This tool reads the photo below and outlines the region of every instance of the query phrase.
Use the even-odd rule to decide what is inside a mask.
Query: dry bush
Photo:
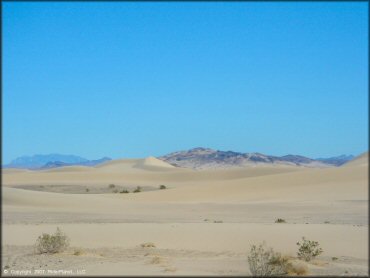
[[[156,247],[154,243],[150,242],[146,242],[148,243],[142,243],[140,246],[144,248],[155,248]]]
[[[164,272],[176,272],[177,270],[177,268],[173,267],[168,267],[164,269]]]
[[[258,246],[254,245],[251,246],[250,254],[248,257],[248,261],[251,273],[254,276],[265,276],[284,275],[288,273],[289,266],[291,268],[291,263],[289,262],[289,258],[280,254],[280,253],[276,252],[271,248],[267,248],[265,242],[264,242]]]
[[[316,241],[311,241],[304,238],[306,237],[302,237],[302,242],[299,242],[295,243],[299,246],[300,246],[298,251],[297,254],[299,259],[302,259],[306,261],[309,261],[314,258],[323,253],[323,252],[322,248],[319,247],[319,243]]]
[[[153,264],[160,264],[164,262],[164,259],[163,258],[158,256],[154,256],[151,260],[150,263]]]
[[[73,255],[78,256],[82,255],[83,253],[83,251],[81,250],[75,250],[75,253],[74,251]]]
[[[35,247],[36,252],[40,254],[45,253],[56,253],[64,251],[69,245],[69,238],[63,233],[59,227],[57,227],[57,231],[52,235],[48,234],[45,233],[38,237]]]
[[[286,220],[284,219],[279,218],[275,220],[275,223],[286,223]]]
[[[140,186],[136,186],[138,187],[132,192],[135,193],[141,192],[141,187]]]
[[[160,185],[159,189],[162,189],[160,190],[164,189],[168,188],[164,185]]]

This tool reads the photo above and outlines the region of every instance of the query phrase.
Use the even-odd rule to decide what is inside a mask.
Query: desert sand
[[[368,152],[351,162],[340,167],[328,168],[309,168],[294,166],[275,165],[229,169],[194,170],[175,167],[155,158],[115,160],[93,167],[72,166],[38,171],[3,169],[2,201],[3,219],[2,265],[7,267],[5,275],[19,275],[23,271],[31,271],[26,274],[87,275],[250,275],[247,258],[251,245],[264,241],[275,250],[291,257],[293,263],[303,265],[307,275],[368,275]],[[59,226],[70,238],[70,247],[64,252],[51,255],[34,255],[34,245],[38,236],[44,233],[53,233]],[[319,242],[325,252],[313,261],[304,262],[297,259],[297,243],[303,236]],[[277,218],[285,219],[287,223],[274,223]],[[131,192],[139,186],[143,191],[136,193]],[[165,185],[167,189],[159,189],[159,185]],[[119,193],[126,188],[130,193]],[[151,247],[142,247],[145,242]]]

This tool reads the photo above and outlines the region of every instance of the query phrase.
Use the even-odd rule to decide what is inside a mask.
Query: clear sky
[[[91,3],[55,2],[16,3],[4,2],[3,7],[3,90],[2,94],[3,164],[21,155],[56,153],[78,155],[91,159],[107,156],[118,158],[155,156],[199,146],[244,152],[258,152],[274,155],[299,154],[314,158],[348,154],[356,155],[368,150],[368,2],[362,2],[261,2],[211,2],[137,3],[131,2]]]

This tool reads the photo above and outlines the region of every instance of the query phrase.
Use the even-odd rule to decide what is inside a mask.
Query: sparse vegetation
[[[297,254],[299,259],[302,259],[306,261],[309,261],[314,258],[321,254],[323,252],[322,248],[319,247],[319,243],[316,241],[311,241],[304,238],[306,237],[302,237],[302,242],[299,242],[295,243],[299,246],[300,246]]]
[[[251,246],[250,254],[248,257],[248,261],[251,273],[254,276],[264,276],[283,275],[288,273],[289,268],[291,268],[291,264],[287,256],[282,256],[280,253],[276,252],[271,248],[267,248],[265,242],[264,242],[258,246],[254,245]]]
[[[108,186],[110,189],[115,188],[115,184],[111,184]]]
[[[330,224],[330,221],[324,221],[324,224]]]
[[[286,220],[281,218],[279,218],[275,220],[275,223],[286,223]]]
[[[41,254],[44,253],[58,253],[64,251],[69,245],[69,238],[63,233],[59,227],[58,227],[56,231],[53,235],[47,234],[45,233],[38,237],[35,247],[37,253]]]
[[[136,186],[138,187],[132,192],[135,193],[141,192],[141,187],[140,186]]]
[[[79,256],[83,254],[83,251],[81,250],[75,250],[74,254],[72,255]]]
[[[338,259],[338,257],[332,257],[332,261],[337,261]]]
[[[160,185],[159,188],[160,189],[162,190],[168,188],[164,185]]]
[[[124,190],[120,191],[120,193],[128,193],[130,192],[126,189],[122,189]]]
[[[223,223],[223,221],[221,220],[214,220],[214,223]]]
[[[142,243],[140,246],[144,248],[155,248],[156,247],[154,243],[150,242],[146,242],[148,243]]]
[[[113,192],[114,193],[118,193],[120,191],[118,189],[114,189]]]
[[[150,263],[153,264],[159,264],[164,262],[163,258],[158,256],[154,256],[151,260]]]
[[[89,188],[86,188],[86,192],[89,192],[90,191]]]

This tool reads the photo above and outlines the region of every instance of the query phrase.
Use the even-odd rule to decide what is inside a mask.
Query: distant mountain
[[[339,156],[327,158],[317,158],[316,160],[322,161],[322,162],[333,165],[338,166],[340,166],[354,159],[356,157],[352,155],[341,155]]]
[[[67,163],[59,161],[49,162],[39,168],[41,169],[46,169],[62,167],[69,166],[94,166],[102,163],[111,160],[111,158],[105,157],[97,160],[88,160],[83,162],[77,163]]]
[[[277,164],[294,165],[310,167],[331,167],[334,165],[325,162],[297,155],[288,155],[279,157],[277,156],[266,155],[259,153],[242,153],[230,151],[223,151],[200,147],[185,151],[180,151],[172,153],[159,157],[158,158],[168,163],[178,167],[198,169],[211,168],[224,168],[262,164]]]
[[[48,169],[60,167],[69,166],[74,164],[70,164],[63,162],[59,161],[55,161],[53,162],[49,162],[44,165],[38,168],[41,169]]]
[[[92,166],[112,159],[105,157],[98,160],[89,160],[78,156],[72,155],[50,154],[46,155],[41,155],[25,156],[19,157],[12,161],[8,164],[3,166],[3,168],[17,168],[30,169],[49,168],[65,166],[70,165],[81,165]]]

